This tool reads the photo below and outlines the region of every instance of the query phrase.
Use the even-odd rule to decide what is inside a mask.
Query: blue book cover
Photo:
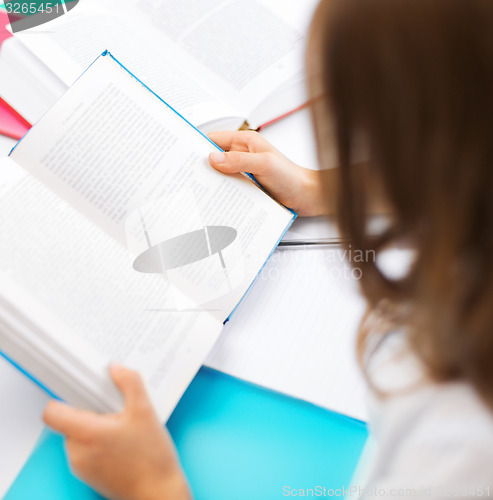
[[[358,421],[283,395],[249,384],[207,368],[202,368],[184,395],[167,424],[168,428],[177,447],[181,461],[196,500],[252,500],[273,500],[286,498],[287,492],[319,488],[320,492],[351,487],[352,476],[368,436],[366,425]],[[66,459],[62,437],[46,430],[28,462],[6,496],[6,500],[100,500],[100,496],[72,475]]]

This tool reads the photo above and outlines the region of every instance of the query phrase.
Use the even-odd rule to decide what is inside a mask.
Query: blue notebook
[[[0,353],[52,394],[77,406],[103,412],[122,409],[121,395],[110,381],[107,366],[113,360],[140,371],[147,383],[160,419],[166,421],[220,333],[223,323],[229,319],[297,215],[278,203],[247,177],[241,175],[225,176],[209,166],[207,156],[219,148],[124,67],[106,50],[13,149],[1,170],[7,181],[3,187],[13,200],[0,214],[0,225],[5,236],[0,243],[0,317],[4,327],[0,333]]]
[[[321,491],[335,490],[350,486],[351,478],[367,437],[367,430],[365,424],[297,400],[260,388],[206,368],[202,368],[184,395],[167,424],[178,449],[181,460],[196,500],[273,500],[287,498],[286,493],[294,489]],[[94,500],[102,498],[70,474],[65,457],[62,438],[48,431],[42,437],[30,459],[6,496],[5,500]]]

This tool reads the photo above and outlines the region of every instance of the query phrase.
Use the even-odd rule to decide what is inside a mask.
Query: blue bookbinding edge
[[[38,386],[52,397],[62,402],[62,399],[54,393],[46,386],[33,376],[15,361],[10,357],[0,350],[0,356],[2,357],[10,363],[17,369]]]
[[[170,109],[201,135],[216,148],[221,151],[223,150],[176,110],[157,94],[153,91],[131,72],[106,49],[102,54],[95,59],[91,64],[79,77],[76,81],[81,78],[100,57],[109,56],[139,83],[156,97]],[[297,217],[297,213],[291,209],[285,207],[293,216],[290,222],[287,226],[267,258],[265,262],[246,291],[223,324],[227,323],[259,276],[282,239],[291,226],[294,221]],[[20,371],[52,397],[58,400],[62,400],[47,387],[23,368],[15,361],[0,350],[0,355]],[[258,182],[252,174],[246,173],[259,187],[263,189],[262,185]],[[10,156],[17,146],[29,132],[29,130],[14,146],[8,156]]]

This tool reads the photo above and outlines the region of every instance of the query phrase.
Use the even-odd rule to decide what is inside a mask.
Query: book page
[[[215,0],[209,3],[198,0],[126,0],[116,3],[110,0],[86,0],[67,15],[50,22],[50,30],[40,27],[16,34],[16,39],[21,42],[68,86],[105,48],[111,51],[126,65],[132,67],[149,86],[198,126],[222,119],[224,128],[238,128],[248,115],[285,83],[294,79],[299,80],[304,71],[308,27],[317,1],[275,0]],[[288,111],[300,104],[286,102],[283,112]]]
[[[206,361],[208,366],[248,381],[364,421],[367,417],[364,380],[356,359],[356,335],[366,304],[357,289],[357,280],[347,261],[356,257],[339,248],[278,249],[267,264],[249,294],[234,313],[231,321],[226,324],[223,333]]]
[[[126,66],[130,67],[150,88],[197,125],[201,125],[216,120],[230,118],[239,127],[245,118],[239,112],[204,85],[200,74],[193,74],[174,56],[173,51],[166,47],[161,40],[156,40],[146,27],[136,25],[130,14],[121,7],[111,7],[111,2],[87,0],[81,3],[70,13],[50,22],[48,32],[43,25],[15,35],[15,45],[20,43],[30,51],[52,72],[60,79],[67,89],[105,49],[111,50]],[[55,103],[48,100],[45,104],[45,112]],[[13,50],[8,45],[7,50]],[[38,94],[37,88],[33,93]]]
[[[296,76],[300,77],[304,72],[307,35],[311,16],[318,2],[314,0],[299,2],[292,0],[215,0],[207,3],[197,0],[188,0],[177,2],[173,0],[125,0],[124,4],[130,12],[144,14],[134,18],[139,25],[150,25],[154,27],[175,56],[196,75],[201,75],[207,86],[218,91],[220,96],[248,117],[250,112],[285,83]],[[297,106],[288,102],[283,113]]]
[[[176,302],[182,309],[214,307],[211,313],[223,322],[243,296],[292,220],[294,215],[270,198],[244,175],[224,176],[208,164],[208,154],[218,148],[139,83],[109,55],[100,57],[38,124],[26,136],[12,153],[12,158],[54,190],[125,247],[133,259],[133,269],[140,273],[164,275],[172,287]]]
[[[221,331],[221,323],[204,311],[177,311],[168,285],[162,276],[141,274],[132,269],[130,255],[125,248],[36,179],[9,160],[3,162],[0,172],[0,225],[2,233],[0,240],[0,299],[2,324],[8,319],[5,313],[11,311],[25,327],[30,320],[35,326],[23,333],[23,328],[16,329],[14,339],[36,349],[51,369],[52,378],[73,378],[73,390],[83,387],[103,403],[91,409],[113,411],[121,409],[121,397],[109,379],[108,364],[113,361],[122,363],[139,371],[144,377],[156,409],[163,420],[168,417]],[[59,395],[70,402],[81,404],[81,399],[74,401],[74,393],[69,390]],[[8,333],[3,326],[0,336],[0,350],[6,343]],[[35,372],[36,376],[48,384],[50,374]],[[32,366],[23,366],[29,371]],[[15,360],[22,365],[22,359]]]

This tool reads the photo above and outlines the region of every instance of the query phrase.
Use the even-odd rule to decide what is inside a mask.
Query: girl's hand
[[[119,366],[112,366],[111,373],[114,381],[125,397],[125,409],[121,414],[102,415],[86,411],[77,410],[59,402],[51,401],[47,406],[43,416],[45,423],[66,437],[66,447],[73,472],[103,495],[111,499],[128,500],[178,500],[191,498],[185,478],[179,464],[174,446],[169,435],[158,419],[146,394],[142,380],[137,373]]]
[[[322,173],[303,168],[295,164],[283,155],[258,133],[251,131],[240,131],[238,132],[217,132],[209,134],[209,138],[223,149],[226,153],[217,152],[211,153],[209,160],[211,165],[218,170],[227,174],[245,172],[253,174],[260,184],[277,200],[284,205],[294,210],[301,216],[313,216],[327,214],[327,209],[322,190]]]

